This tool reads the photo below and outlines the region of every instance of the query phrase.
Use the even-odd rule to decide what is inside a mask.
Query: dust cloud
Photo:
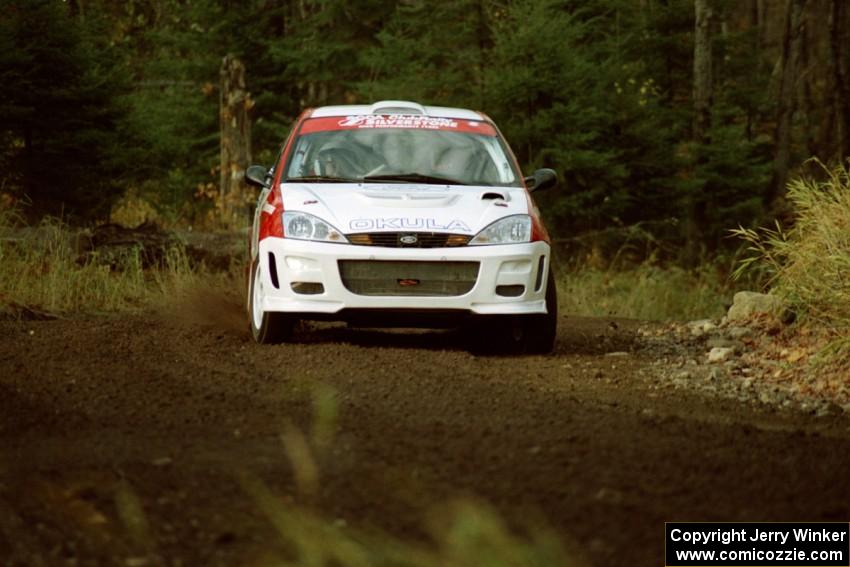
[[[206,327],[233,334],[248,336],[248,322],[244,302],[244,295],[235,290],[208,285],[197,284],[182,290],[171,299],[157,308],[156,312],[164,321],[184,327]]]

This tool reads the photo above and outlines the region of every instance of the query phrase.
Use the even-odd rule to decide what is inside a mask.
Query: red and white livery
[[[405,101],[384,101],[369,105],[331,106],[307,110],[298,118],[272,169],[252,165],[245,173],[248,181],[262,188],[253,222],[248,305],[252,334],[259,343],[287,341],[298,319],[341,320],[368,326],[466,326],[479,341],[506,351],[544,353],[552,350],[556,332],[557,312],[549,238],[530,193],[557,184],[554,171],[543,169],[523,179],[513,155],[493,122],[484,113],[463,109],[427,106]]]

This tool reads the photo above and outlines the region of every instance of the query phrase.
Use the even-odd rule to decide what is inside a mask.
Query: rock
[[[729,309],[727,316],[727,322],[743,322],[755,316],[762,314],[770,315],[781,321],[785,322],[790,318],[789,311],[783,301],[778,296],[747,291],[742,291],[735,294],[733,304]]]
[[[734,349],[727,347],[714,347],[708,354],[708,360],[710,363],[723,362],[731,358],[734,354]]]
[[[734,340],[738,340],[752,335],[752,330],[747,327],[738,326],[734,326],[726,329],[726,335],[729,339]]]
[[[709,319],[701,319],[688,322],[687,326],[693,336],[699,337],[716,329],[718,327]]]
[[[748,327],[730,327],[726,329],[726,335],[730,340],[737,341],[749,337],[753,336],[753,330]]]
[[[605,354],[605,356],[610,357],[622,357],[629,356],[629,353],[624,351],[616,351],[614,352],[609,352]]]
[[[843,408],[837,404],[833,402],[825,402],[820,404],[815,413],[816,417],[827,417],[833,415],[837,415],[843,412]]]
[[[717,337],[712,337],[706,343],[709,348],[731,348],[735,354],[740,354],[743,350],[744,345],[739,341]]]

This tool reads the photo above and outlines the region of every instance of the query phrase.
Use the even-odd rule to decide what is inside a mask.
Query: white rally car
[[[307,110],[298,118],[272,169],[252,165],[246,172],[247,181],[262,188],[253,223],[247,305],[253,337],[262,344],[287,340],[297,320],[340,320],[364,326],[426,327],[435,325],[467,328],[476,341],[504,352],[551,352],[556,335],[557,303],[549,238],[529,193],[556,185],[555,172],[546,168],[523,179],[513,155],[493,122],[485,114],[465,109],[425,106],[407,101],[384,101],[369,105],[331,106]]]

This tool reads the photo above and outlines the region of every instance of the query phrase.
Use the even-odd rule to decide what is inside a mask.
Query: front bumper
[[[546,312],[545,297],[551,254],[549,245],[544,242],[505,245],[467,246],[452,248],[388,248],[329,243],[270,237],[259,242],[258,253],[263,289],[262,310],[267,311],[297,313],[309,318],[311,314],[325,316],[355,310],[417,310],[464,311],[476,315],[541,314]],[[340,270],[340,261],[361,261],[430,262],[479,262],[477,277],[470,289],[460,295],[425,296],[421,295],[366,295],[352,292],[343,280]],[[522,292],[514,296],[503,296],[507,288],[516,293],[522,285]],[[311,294],[298,293],[292,288],[299,289],[312,288]],[[314,292],[318,287],[303,284],[321,284],[321,293]],[[398,294],[405,294],[405,289],[399,289]]]

